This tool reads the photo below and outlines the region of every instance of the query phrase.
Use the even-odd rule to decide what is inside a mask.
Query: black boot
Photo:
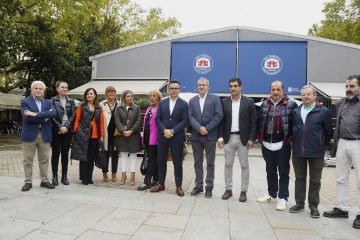
[[[61,183],[63,183],[65,185],[69,185],[69,182],[67,178],[67,174],[68,173],[64,172],[63,171],[61,179]]]
[[[57,173],[53,173],[52,185],[57,186],[58,186],[58,178]]]

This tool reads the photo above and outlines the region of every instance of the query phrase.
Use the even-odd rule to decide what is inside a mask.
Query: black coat
[[[60,100],[60,97],[57,95],[51,99],[56,110],[57,114],[55,118],[52,118],[52,127],[58,130],[62,127],[63,127],[62,122],[64,111],[65,110]],[[76,114],[76,112],[75,103],[73,99],[67,96],[66,97],[66,111],[68,118],[64,125],[69,131],[69,132],[73,130],[73,125],[75,120]]]
[[[87,104],[82,104],[82,105],[78,107],[81,107],[81,115],[78,127],[74,135],[74,138],[72,146],[71,157],[69,158],[76,160],[83,161],[87,161],[88,149],[90,132],[91,120],[91,115],[90,110]],[[102,135],[100,133],[100,117],[102,109],[99,105],[98,107],[95,107],[95,109],[94,113],[97,127],[98,135],[98,136]]]

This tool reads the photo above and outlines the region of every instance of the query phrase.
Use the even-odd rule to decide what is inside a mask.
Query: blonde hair
[[[162,99],[162,95],[160,91],[158,90],[151,90],[149,93],[149,97],[153,94],[157,95],[157,96],[160,102]]]

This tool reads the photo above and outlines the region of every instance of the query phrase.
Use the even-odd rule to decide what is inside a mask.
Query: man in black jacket
[[[297,107],[296,102],[285,95],[283,82],[279,81],[272,82],[270,91],[271,97],[267,99],[261,105],[257,119],[257,130],[259,139],[262,143],[262,153],[266,163],[266,167],[268,187],[268,195],[258,198],[257,201],[262,203],[269,202],[278,202],[276,209],[279,210],[286,210],[287,206],[287,200],[289,196],[289,192],[288,188],[289,182],[290,158],[291,154],[291,146],[289,142],[289,138],[291,135],[291,111]],[[279,172],[279,181],[277,172]],[[277,199],[279,196],[279,202]]]

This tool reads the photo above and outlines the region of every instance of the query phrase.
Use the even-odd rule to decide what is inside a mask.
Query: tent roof
[[[310,82],[311,85],[315,87],[317,91],[318,91],[325,96],[332,99],[338,99],[343,98],[346,96],[345,91],[345,83],[335,83],[317,82]]]
[[[21,105],[21,99],[24,99],[24,96],[16,95],[12,94],[0,93],[0,109],[20,109]]]

